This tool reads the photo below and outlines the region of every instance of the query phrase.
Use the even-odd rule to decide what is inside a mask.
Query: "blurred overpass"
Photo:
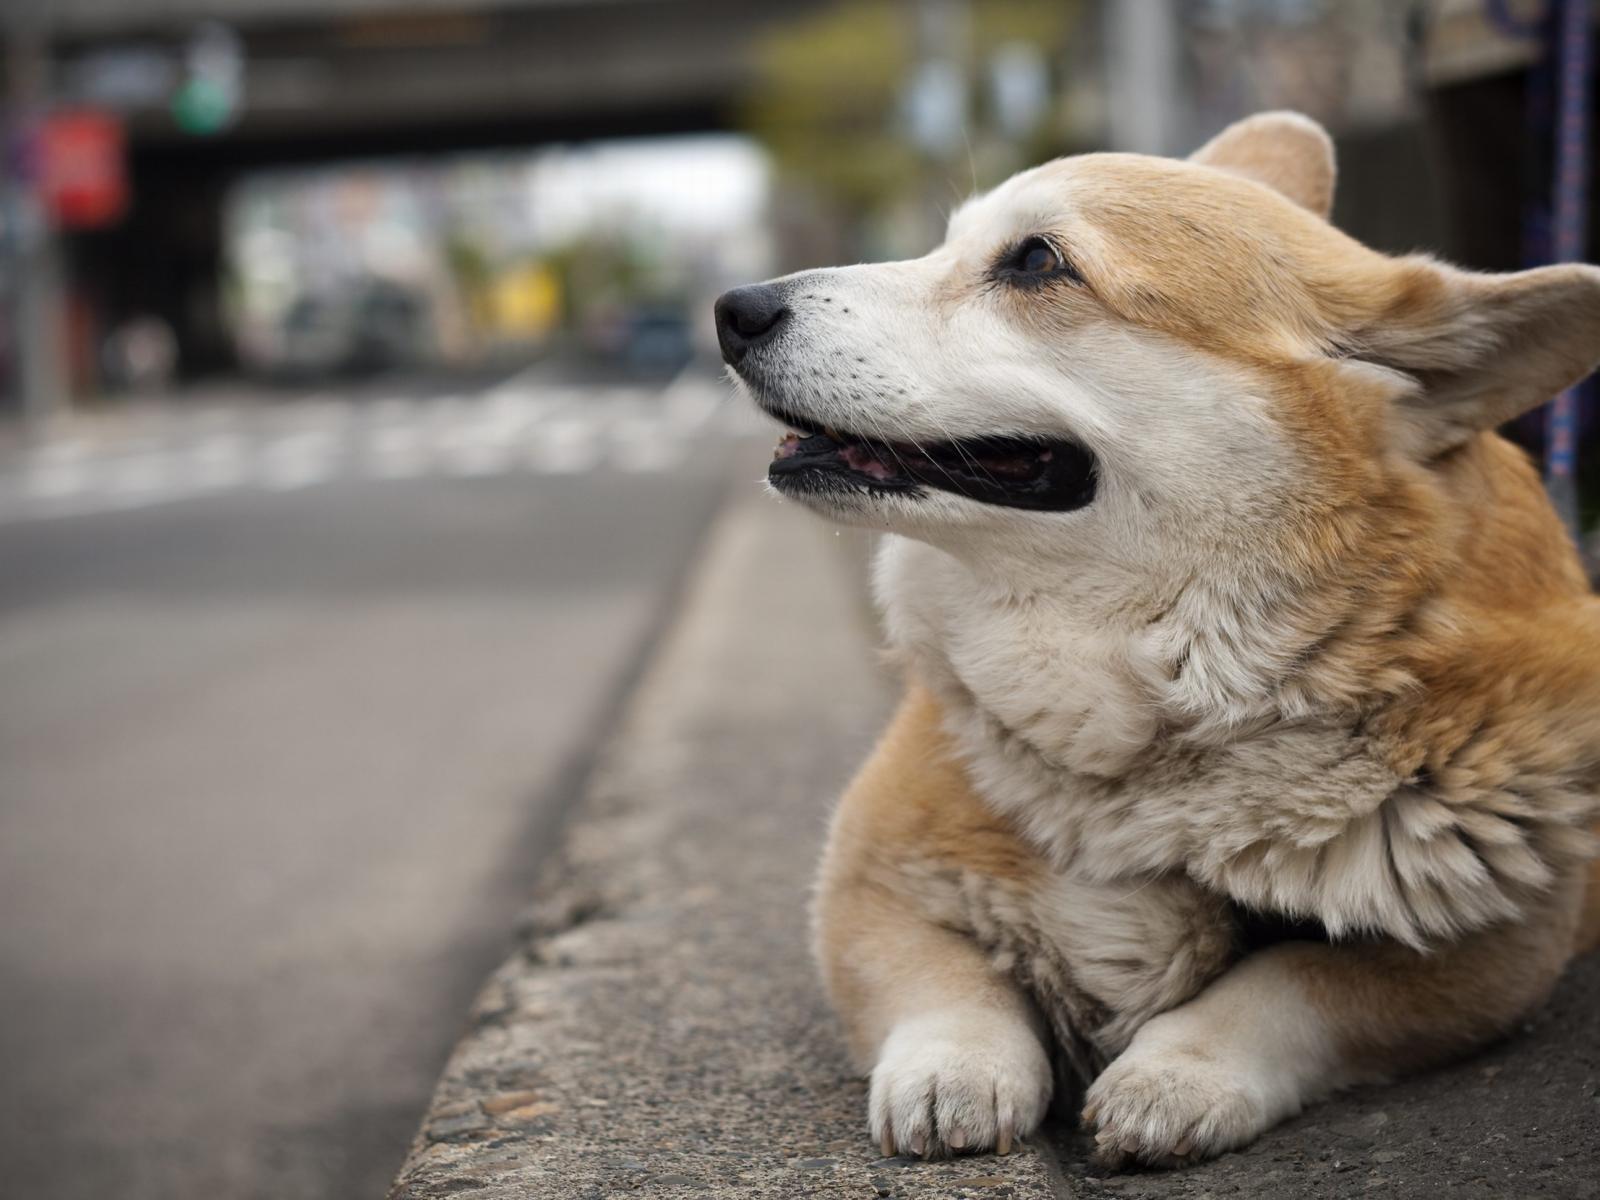
[[[221,217],[226,188],[245,169],[342,159],[532,145],[557,141],[731,128],[750,77],[752,43],[766,28],[820,6],[822,0],[788,0],[782,5],[736,0],[129,0],[51,0],[11,19],[45,68],[43,94],[52,101],[102,101],[106,89],[124,89],[116,104],[127,116],[133,206],[117,227],[67,240],[68,272],[93,307],[111,321],[133,313],[158,312],[177,330],[187,370],[226,366],[231,356],[220,318]],[[202,137],[183,132],[170,110],[170,88],[150,87],[163,68],[181,76],[187,46],[206,22],[222,22],[243,52],[241,104],[232,123]]]
[[[145,158],[249,165],[591,137],[727,127],[748,78],[751,40],[765,28],[820,6],[820,0],[791,0],[779,6],[733,0],[388,0],[52,0],[47,34],[58,63],[58,81],[84,77],[112,50],[163,45],[176,54],[204,21],[220,21],[238,33],[244,54],[243,106],[239,119],[222,133],[202,139],[183,134],[163,106],[130,113],[134,151]]]

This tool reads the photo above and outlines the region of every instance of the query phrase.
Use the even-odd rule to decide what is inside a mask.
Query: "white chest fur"
[[[961,562],[920,544],[892,538],[879,557],[877,583],[891,642],[910,668],[938,693],[977,792],[1070,875],[1095,882],[1132,881],[1177,871],[1250,907],[1322,921],[1332,934],[1371,930],[1418,945],[1516,915],[1528,894],[1549,884],[1567,824],[1528,822],[1526,797],[1502,788],[1444,796],[1433,786],[1398,777],[1377,745],[1351,720],[1284,720],[1218,744],[1196,745],[1165,732],[1158,688],[1102,598],[1079,593],[1070,606],[1016,598],[977,579]],[[1552,811],[1575,811],[1554,795],[1545,801]]]
[[[1146,749],[1158,731],[1158,715],[1138,664],[1130,658],[1131,641],[1101,616],[1091,596],[1051,602],[985,586],[958,560],[916,542],[891,537],[880,552],[877,582],[892,644],[933,686],[971,696],[972,702],[1032,748],[1046,764],[1066,772],[1096,776],[1120,776]]]

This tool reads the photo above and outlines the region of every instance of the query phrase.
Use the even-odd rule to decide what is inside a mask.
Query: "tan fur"
[[[1294,112],[1262,113],[1233,124],[1191,156],[1190,161],[1238,174],[1275,190],[1324,220],[1331,214],[1336,170],[1332,139],[1319,125]]]
[[[942,980],[962,979],[974,998],[1011,986],[1019,974],[1025,990],[1047,992],[1047,1018],[1071,1064],[1084,1078],[1122,1048],[1142,1021],[1188,997],[1224,967],[1235,951],[1232,926],[1223,899],[1178,875],[1129,885],[1093,885],[1054,873],[1045,855],[978,798],[958,760],[934,696],[913,684],[872,757],[846,793],[836,811],[820,876],[816,908],[817,956],[858,1060],[869,1070],[892,1022],[889,1007],[906,1003],[906,980],[890,974],[906,969],[914,982],[924,965],[904,951],[907,937],[931,919],[943,929],[928,944],[942,954],[937,966],[925,965]],[[947,943],[949,929],[962,930],[981,953]]]
[[[1237,1145],[1331,1089],[1444,1060],[1510,1028],[1547,994],[1574,951],[1600,943],[1600,870],[1589,867],[1600,786],[1600,609],[1529,462],[1491,429],[1590,371],[1600,357],[1600,271],[1581,266],[1481,277],[1420,257],[1387,259],[1327,225],[1334,169],[1327,136],[1302,118],[1278,114],[1243,122],[1185,162],[1098,154],[1039,167],[954,217],[948,244],[922,262],[853,269],[851,300],[930,318],[944,344],[984,349],[960,324],[980,307],[994,341],[1031,348],[1098,405],[1072,415],[1101,452],[1113,496],[1140,524],[1107,532],[943,508],[944,523],[879,507],[860,517],[910,535],[887,544],[878,577],[892,643],[912,678],[904,705],[835,817],[816,900],[818,959],[857,1056],[873,1076],[871,1126],[887,1152],[1003,1147],[1042,1112],[1041,1054],[1048,1034],[1089,1088],[1086,1111],[1106,1161],[1179,1162]],[[1067,245],[1085,285],[1046,293],[996,292],[981,275],[999,240],[1034,230]],[[949,437],[931,404],[828,392],[812,365],[804,402],[829,419]],[[1243,956],[1231,904],[1322,923],[1332,943],[1290,942]],[[1207,492],[1191,473],[1138,475],[1139,452],[1179,459],[1197,438],[1216,443],[1204,467],[1241,482]],[[1160,441],[1167,413],[1183,435]]]

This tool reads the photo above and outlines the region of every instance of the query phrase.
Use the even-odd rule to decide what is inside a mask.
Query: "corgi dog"
[[[769,487],[830,520],[884,531],[874,578],[890,645],[908,680],[902,707],[835,812],[815,899],[815,943],[826,987],[869,1084],[868,1126],[885,1153],[1005,1152],[1040,1123],[1055,1087],[1084,1088],[1082,1113],[1103,1164],[1180,1165],[1237,1147],[1328,1093],[1457,1057],[1516,1025],[1600,929],[1600,876],[1589,878],[1600,793],[1600,606],[1527,458],[1493,431],[1588,374],[1600,361],[1600,268],[1570,264],[1495,276],[1369,250],[1329,224],[1336,160],[1326,131],[1301,115],[1269,112],[1235,124],[1185,161],[1107,152],[1063,159],[1023,172],[954,213],[943,245],[917,260],[803,272],[722,295],[715,310],[724,358],[753,403],[788,429],[769,468]]]

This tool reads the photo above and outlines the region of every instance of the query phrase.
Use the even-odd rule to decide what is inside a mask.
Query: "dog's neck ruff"
[[[1253,910],[1320,921],[1332,936],[1380,935],[1418,947],[1516,916],[1531,894],[1549,887],[1560,864],[1590,849],[1584,824],[1594,800],[1571,780],[1547,779],[1536,796],[1489,780],[1443,789],[1381,737],[1366,732],[1362,709],[1349,703],[1336,674],[1326,696],[1272,686],[1284,658],[1223,661],[1175,610],[1144,626],[1088,622],[1034,603],[996,603],[956,560],[920,544],[891,539],[879,562],[878,587],[893,648],[910,670],[940,696],[947,724],[980,796],[1044,851],[1061,870],[1095,882],[1130,882],[1179,870]],[[1220,681],[1213,703],[1207,700],[1190,671]],[[1404,688],[1404,672],[1372,675],[1379,687]],[[1185,646],[1188,659],[1177,672],[1161,650]],[[1246,644],[1220,625],[1208,637],[1224,646]]]

